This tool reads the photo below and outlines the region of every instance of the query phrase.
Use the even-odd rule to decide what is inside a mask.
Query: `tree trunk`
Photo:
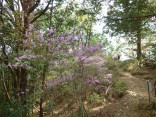
[[[141,61],[141,57],[142,55],[141,50],[142,52],[141,45],[141,34],[139,30],[137,33],[137,60],[140,61]]]
[[[41,95],[40,102],[40,112],[39,117],[43,117],[44,116],[43,113],[43,97]]]

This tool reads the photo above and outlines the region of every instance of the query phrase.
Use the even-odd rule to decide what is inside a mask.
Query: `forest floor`
[[[128,88],[126,95],[124,96],[120,99],[113,102],[111,102],[105,106],[106,107],[100,109],[99,114],[95,115],[95,117],[154,117],[156,116],[153,112],[145,110],[140,111],[137,107],[138,104],[141,103],[149,102],[149,98],[146,86],[147,79],[148,80],[153,84],[155,78],[156,80],[156,69],[151,69],[143,68],[138,71],[133,71],[132,73],[128,72],[123,72],[120,78],[122,80],[127,84]],[[151,97],[151,101],[155,101],[156,99],[154,96],[154,91],[152,91],[151,93],[150,91]]]
[[[156,97],[154,95],[154,90],[150,91],[151,103],[154,102],[155,102],[154,109],[155,107],[155,110],[151,110],[153,109],[153,105],[152,108],[152,109],[143,108],[144,104],[150,104],[149,102],[149,98],[147,89],[146,84],[148,79],[149,80],[153,87],[154,82],[156,79],[156,69],[146,68],[140,68],[130,71],[122,72],[125,70],[121,70],[118,79],[126,83],[127,87],[126,93],[122,98],[116,99],[109,101],[103,101],[104,103],[97,105],[92,105],[87,102],[86,102],[85,106],[87,110],[88,111],[92,113],[91,116],[88,117],[156,117]],[[58,109],[53,112],[55,113],[61,113],[56,116],[57,117],[67,117],[62,113],[58,112]],[[73,109],[66,109],[69,111],[73,111]],[[138,105],[142,106],[141,107],[141,109],[138,108]],[[72,117],[80,117],[78,116],[69,116]],[[52,117],[50,116],[44,116],[47,117]],[[58,108],[62,108],[62,105],[61,107]]]

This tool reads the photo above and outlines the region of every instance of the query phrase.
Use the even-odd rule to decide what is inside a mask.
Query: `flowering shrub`
[[[112,74],[106,74],[106,69],[105,62],[103,58],[103,51],[101,50],[102,46],[100,43],[93,45],[89,45],[85,46],[82,41],[78,43],[80,35],[69,34],[59,34],[56,30],[52,28],[45,32],[43,31],[36,31],[33,29],[33,25],[30,25],[25,36],[27,37],[22,41],[23,46],[23,50],[13,57],[13,59],[10,63],[9,66],[15,70],[18,70],[18,68],[22,68],[26,69],[28,73],[27,80],[28,84],[26,92],[19,90],[15,92],[17,97],[23,95],[26,93],[31,100],[31,96],[35,96],[36,100],[46,95],[46,92],[50,91],[50,89],[53,89],[53,93],[54,95],[62,92],[65,93],[61,88],[63,87],[65,90],[65,86],[68,86],[68,91],[71,91],[70,95],[77,100],[79,106],[82,106],[82,99],[86,93],[90,91],[94,87],[96,91],[100,89],[104,94],[107,88],[111,83]],[[103,86],[106,87],[104,91],[102,88]],[[60,91],[57,93],[55,92]],[[48,96],[45,97],[48,98]]]

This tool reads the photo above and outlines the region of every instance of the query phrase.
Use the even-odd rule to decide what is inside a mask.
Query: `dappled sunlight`
[[[132,76],[130,73],[124,73],[125,77],[121,78],[125,80],[126,80],[127,83],[129,88],[128,87],[127,93],[132,96],[137,97],[144,97],[144,98],[148,96],[146,87],[145,86],[146,81],[147,80],[141,79],[137,77]]]
[[[147,97],[147,94],[141,92],[139,93],[134,91],[128,90],[127,89],[128,94],[134,97],[145,97],[143,98]]]
[[[104,108],[104,105],[99,106],[91,109],[89,110],[94,112],[95,111],[100,111],[100,109]]]
[[[137,96],[139,95],[135,92],[127,90],[128,93],[132,96]]]
[[[54,114],[58,114],[64,110],[68,105],[68,104],[63,105],[65,106],[61,105],[63,106],[58,109],[54,110]]]

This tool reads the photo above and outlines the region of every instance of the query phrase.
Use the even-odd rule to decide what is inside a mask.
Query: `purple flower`
[[[36,47],[35,41],[34,43],[32,40],[31,45],[35,47]]]
[[[38,56],[32,55],[22,55],[24,56],[17,57],[17,59],[22,60],[27,59],[28,60],[36,58]]]
[[[32,34],[32,32],[28,32],[28,36],[31,36]]]
[[[112,74],[107,74],[106,73],[105,78],[112,78]]]
[[[60,41],[64,41],[65,38],[62,36],[60,37],[59,38]]]
[[[100,83],[100,80],[96,77],[92,77],[94,78],[89,79],[84,83],[88,84],[93,84]]]
[[[56,41],[54,40],[56,39],[52,38],[50,39],[52,43]]]
[[[40,41],[42,37],[42,35],[37,35],[36,38],[36,40]]]
[[[42,42],[46,41],[45,40],[42,36],[41,41]]]
[[[102,66],[104,63],[104,61],[99,61],[101,62],[97,62],[97,65]]]
[[[28,42],[28,40],[23,40],[23,44],[27,44]]]
[[[51,46],[48,42],[47,46],[50,47]]]
[[[84,47],[81,43],[79,46],[80,49],[84,48]]]
[[[20,63],[16,62],[15,64],[12,64],[12,67],[16,68],[21,66]]]
[[[89,51],[89,46],[86,46],[85,49],[87,51]]]
[[[27,58],[27,56],[25,55],[18,57],[18,59],[22,60]]]
[[[69,35],[67,40],[70,41],[72,40],[73,36],[74,35]]]
[[[85,49],[85,51],[92,52],[99,49],[98,48],[97,46],[86,46]]]
[[[53,33],[53,29],[49,29],[48,34],[52,34]]]
[[[31,24],[29,24],[29,29],[32,30],[33,29],[33,25]]]
[[[50,28],[48,32],[48,34],[52,34],[56,32],[56,29],[54,29]]]
[[[84,55],[84,54],[83,50],[79,50],[76,54],[78,55],[76,56],[80,56],[79,57]]]

